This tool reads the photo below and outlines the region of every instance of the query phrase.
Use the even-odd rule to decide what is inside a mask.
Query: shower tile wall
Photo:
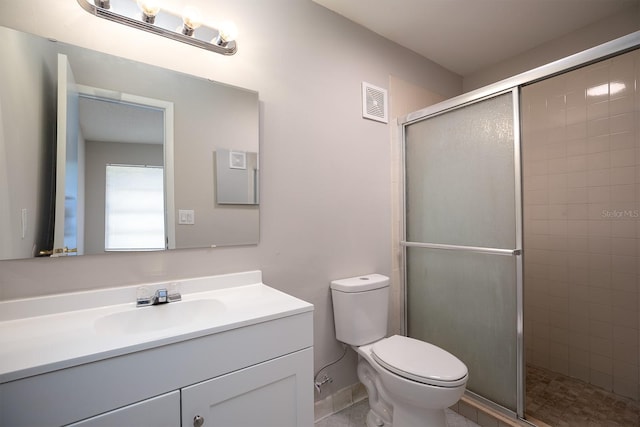
[[[522,91],[522,132],[525,274],[525,337],[526,363],[571,376],[637,400],[640,392],[640,318],[639,314],[640,294],[640,51],[635,51],[525,87]]]

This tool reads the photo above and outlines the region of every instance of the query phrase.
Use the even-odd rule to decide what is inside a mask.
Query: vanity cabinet
[[[225,309],[206,331],[196,330],[176,336],[162,332],[156,332],[156,338],[121,348],[117,346],[124,338],[115,337],[112,343],[105,337],[96,338],[95,347],[111,345],[111,349],[100,354],[62,360],[54,365],[41,365],[25,370],[6,371],[0,378],[0,427],[72,425],[85,427],[139,426],[194,426],[194,418],[203,419],[202,426],[241,427],[312,427],[313,419],[313,306],[260,284],[259,285],[214,291],[204,296],[217,299]],[[24,329],[19,322],[7,322],[5,335],[23,333],[11,349],[16,355],[9,358],[0,351],[0,361],[5,360],[15,364],[24,363],[20,358],[47,356],[45,342],[24,338]],[[57,344],[48,348],[73,351],[84,342],[69,333],[59,333],[55,338]],[[39,328],[55,324],[52,316],[43,316]],[[66,319],[73,314],[66,314],[64,323],[84,324],[86,320]],[[77,315],[87,316],[86,310]]]
[[[196,384],[181,389],[72,424],[68,427],[111,427],[115,426],[196,427],[218,426],[239,427],[296,427],[301,425],[300,421],[305,419],[305,392],[299,387],[307,383],[306,379],[312,358],[311,350],[307,349]]]

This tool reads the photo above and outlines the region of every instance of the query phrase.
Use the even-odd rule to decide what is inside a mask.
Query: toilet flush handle
[[[193,423],[194,427],[201,427],[204,423],[204,419],[202,416],[198,415],[197,414],[194,418]]]

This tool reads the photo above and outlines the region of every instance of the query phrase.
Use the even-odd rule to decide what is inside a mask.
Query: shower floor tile
[[[640,427],[640,402],[619,396],[600,388],[575,379],[534,366],[527,365],[526,390],[526,416],[535,418],[555,427]]]

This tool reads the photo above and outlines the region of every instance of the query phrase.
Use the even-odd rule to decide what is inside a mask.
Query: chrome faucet
[[[166,303],[180,301],[181,299],[181,295],[179,292],[175,291],[171,293],[165,288],[161,288],[156,290],[154,295],[138,297],[136,301],[136,306],[139,307],[164,304]]]

